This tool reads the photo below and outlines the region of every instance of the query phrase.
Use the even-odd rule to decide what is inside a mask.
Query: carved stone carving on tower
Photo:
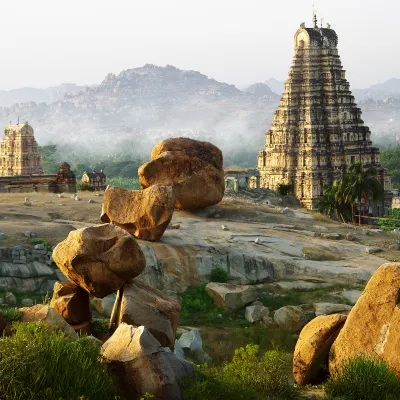
[[[279,184],[293,184],[296,195],[307,209],[314,209],[323,194],[324,186],[343,176],[348,166],[359,161],[365,166],[373,165],[378,168],[386,192],[391,190],[390,178],[380,164],[379,149],[372,147],[370,131],[361,118],[361,111],[356,105],[343,70],[337,48],[338,36],[334,30],[326,28],[307,28],[302,25],[297,31],[294,37],[295,53],[279,106],[274,115],[274,120],[266,135],[265,149],[258,154],[258,167],[261,178],[261,186],[276,190]]]
[[[24,124],[18,124],[14,125],[10,124],[5,128],[4,137],[3,141],[0,144],[0,176],[34,175],[39,175],[44,173],[41,165],[41,158],[38,149],[38,145],[34,137],[34,132],[32,127],[26,123]]]

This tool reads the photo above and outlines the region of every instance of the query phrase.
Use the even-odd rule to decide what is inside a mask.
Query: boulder
[[[91,320],[91,313],[89,297],[89,293],[81,288],[72,283],[62,282],[58,282],[54,283],[53,296],[50,304],[69,324],[74,325],[83,323],[83,322]]]
[[[262,320],[262,324],[267,328],[274,329],[278,328],[278,326],[272,318],[268,316],[269,317],[264,317]]]
[[[316,317],[323,315],[328,315],[340,313],[345,314],[346,314],[353,308],[350,306],[345,304],[323,303],[314,303],[313,305],[315,312]]]
[[[22,298],[21,305],[25,307],[29,307],[33,305],[34,303],[32,299],[28,298],[24,298],[23,300]]]
[[[103,316],[107,318],[111,317],[112,312],[116,298],[116,293],[112,293],[112,294],[107,296],[103,298],[93,298],[91,299],[91,303],[97,312]]]
[[[53,252],[53,259],[60,269],[69,280],[87,291],[95,297],[103,298],[117,290],[127,281],[139,275],[145,267],[146,263],[144,255],[133,236],[121,228],[111,224],[105,224],[96,226],[84,228],[70,232],[67,238],[56,246]]]
[[[194,329],[189,332],[183,333],[177,342],[179,346],[183,351],[185,359],[186,358],[190,361],[198,365],[206,363],[211,366],[212,361],[208,354],[203,350],[202,343],[202,339],[200,333],[198,329]]]
[[[274,322],[279,326],[282,330],[294,333],[300,331],[307,322],[307,318],[304,312],[301,307],[295,306],[286,306],[281,308],[276,311],[273,317]]]
[[[341,239],[341,235],[336,233],[321,233],[320,236],[321,237],[326,239],[337,240]]]
[[[376,247],[366,247],[365,250],[366,253],[369,254],[375,254],[382,251],[380,248]]]
[[[225,188],[222,151],[209,142],[203,142],[187,138],[171,138],[158,143],[151,152],[151,160],[140,167],[138,171],[139,179],[143,189],[154,185],[173,186],[176,194],[175,207],[181,209],[190,211],[207,207],[219,203],[222,199]]]
[[[346,237],[346,240],[351,241],[355,240],[354,239],[354,235],[353,232],[348,232],[345,237]]]
[[[256,289],[252,286],[238,285],[234,284],[220,283],[210,282],[205,288],[205,290],[212,299],[217,307],[225,309],[227,311],[231,312],[235,311],[256,300],[258,298]]]
[[[17,302],[17,300],[15,296],[12,292],[6,292],[4,296],[5,303],[9,305],[15,305]]]
[[[26,307],[18,309],[22,314],[20,318],[20,322],[40,322],[46,325],[50,329],[56,329],[61,331],[67,336],[77,339],[78,337],[77,333],[74,330],[52,307],[46,305],[38,304],[31,307]]]
[[[147,393],[158,399],[169,400],[182,400],[182,394],[179,385],[179,381],[186,376],[194,372],[194,367],[188,362],[162,347],[160,343],[153,337],[148,329],[143,326],[135,327],[122,323],[113,334],[103,345],[101,349],[101,357],[103,362],[107,364],[119,383],[120,387],[129,399],[139,399]]]
[[[123,286],[118,292],[116,301],[113,310],[110,323],[114,329],[122,323],[135,326],[144,325],[159,342],[165,347],[170,347],[172,350],[174,345],[181,307],[179,303],[158,290],[139,279],[132,279]]]
[[[6,328],[8,324],[8,323],[0,314],[0,339],[3,335],[3,332]]]
[[[357,302],[362,293],[361,291],[357,290],[343,290],[342,295],[345,299],[353,305]]]
[[[262,305],[249,305],[251,306],[247,306],[245,312],[245,319],[251,323],[257,322],[263,319],[264,318],[269,317],[269,309],[266,307]]]
[[[172,186],[152,186],[144,190],[129,190],[115,186],[108,186],[104,194],[104,198],[101,215],[101,221],[119,226],[140,239],[156,241],[160,239],[170,222],[174,211],[175,195]]]
[[[328,365],[328,361],[329,351],[333,343],[343,326],[347,317],[344,315],[334,314],[327,316],[321,316],[317,317],[311,321],[302,329],[294,351],[293,364],[293,372],[295,380],[298,384],[302,385],[310,383],[316,383],[327,369]]]
[[[343,364],[348,360],[362,354],[378,360],[383,360],[400,375],[400,359],[398,351],[400,343],[400,337],[398,333],[400,326],[400,310],[398,305],[400,294],[400,263],[388,263],[382,265],[372,276],[360,297],[348,316],[346,323],[332,346],[329,357],[329,370],[333,376],[342,369]]]

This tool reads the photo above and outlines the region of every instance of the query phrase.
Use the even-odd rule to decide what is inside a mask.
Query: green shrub
[[[41,323],[13,323],[16,331],[13,336],[0,339],[0,394],[1,399],[26,400],[40,399],[75,400],[82,398],[89,400],[107,400],[116,398],[118,393],[108,372],[107,367],[99,362],[99,347],[84,337],[76,341],[66,337],[60,332],[51,332]]]
[[[76,185],[77,190],[80,191],[92,191],[93,193],[94,189],[90,184],[86,183],[80,183]]]
[[[9,322],[13,322],[18,321],[22,314],[23,313],[16,308],[7,308],[5,309],[1,309],[0,311],[0,315]]]
[[[45,245],[46,248],[51,249],[52,247],[46,240],[38,238],[34,238],[32,239],[31,240],[31,244],[34,245],[41,244]]]
[[[204,369],[187,382],[183,383],[184,397],[186,399],[193,400],[210,398],[215,399],[276,399],[295,399],[300,398],[299,390],[294,385],[291,381],[292,358],[290,354],[277,350],[268,351],[262,358],[258,357],[258,353],[259,349],[257,345],[249,344],[244,348],[240,348],[236,350],[232,361],[221,368]]]
[[[387,214],[385,217],[381,218],[378,220],[378,224],[380,228],[386,231],[392,231],[393,229],[400,228],[400,208],[395,208],[397,209],[388,209]]]
[[[107,179],[107,184],[122,187],[126,189],[133,190],[140,190],[141,188],[138,178],[117,177],[115,177]]]
[[[105,334],[110,333],[109,321],[108,319],[98,318],[93,318],[92,321],[91,327],[93,336],[98,337]]]
[[[227,271],[220,267],[213,267],[210,274],[210,281],[213,282],[226,283],[228,280],[228,275]]]
[[[394,400],[400,398],[400,379],[390,367],[383,361],[377,361],[362,355],[347,362],[343,367],[342,371],[335,377],[329,379],[325,386],[325,391],[328,399],[336,399],[357,400],[361,399],[366,400]]]

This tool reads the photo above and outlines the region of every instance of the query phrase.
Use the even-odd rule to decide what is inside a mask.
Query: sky
[[[399,18],[400,4],[399,0],[325,0],[321,1],[277,0],[81,0],[57,1],[53,0],[0,0],[0,89],[6,90],[28,86],[42,88],[68,82],[80,84],[99,84],[108,73],[115,73],[149,63],[163,66],[169,64],[182,69],[197,70],[215,79],[242,87],[274,77],[280,80],[286,79],[293,54],[293,37],[302,22],[311,27],[313,4],[319,19],[329,23],[339,36],[339,53],[352,88],[363,88],[395,77],[400,78],[400,23]]]

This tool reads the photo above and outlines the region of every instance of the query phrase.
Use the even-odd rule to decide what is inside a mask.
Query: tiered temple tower
[[[378,149],[371,146],[370,131],[361,118],[361,111],[356,105],[343,70],[337,48],[338,36],[328,23],[326,28],[318,28],[315,17],[314,27],[306,28],[303,22],[294,37],[295,53],[279,106],[274,115],[274,120],[270,129],[266,134],[265,149],[258,154],[258,167],[261,177],[260,186],[276,190],[279,184],[293,184],[296,195],[307,209],[314,209],[322,195],[324,186],[342,177],[348,166],[360,161],[365,167],[373,165],[379,170],[380,176],[388,198],[383,208],[390,203],[391,182],[386,170],[381,167]]]
[[[13,125],[10,123],[5,129],[4,138],[0,145],[0,176],[34,175],[38,175],[43,174],[43,170],[41,166],[41,158],[38,149],[38,145],[34,137],[34,132],[31,126],[26,123]]]

